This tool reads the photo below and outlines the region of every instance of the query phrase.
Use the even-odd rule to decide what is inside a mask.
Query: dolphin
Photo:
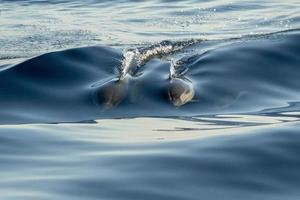
[[[101,86],[100,86],[96,92],[97,100],[103,109],[110,109],[118,105],[126,96],[128,92],[128,84],[127,80],[123,80],[117,79],[118,80],[113,80],[106,83]]]
[[[169,100],[175,107],[179,107],[191,101],[193,98],[195,94],[193,85],[191,81],[184,77],[184,73],[188,70],[186,69],[183,74],[182,72],[179,76],[176,72],[176,68],[178,68],[177,64],[172,59],[170,66],[169,80],[168,91],[167,90]]]

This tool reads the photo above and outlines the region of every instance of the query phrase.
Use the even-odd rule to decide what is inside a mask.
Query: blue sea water
[[[139,1],[135,0],[117,0],[111,1],[89,0],[85,1],[55,0],[0,0],[0,199],[10,200],[57,199],[185,199],[189,200],[208,199],[226,199],[296,200],[300,198],[300,120],[300,2],[296,0],[285,1],[271,0],[260,1],[186,0],[182,1],[162,0]],[[126,71],[126,65],[134,67]]]

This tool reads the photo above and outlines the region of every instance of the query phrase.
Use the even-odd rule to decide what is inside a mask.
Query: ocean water
[[[147,1],[127,0],[102,1],[98,0],[78,1],[60,0],[0,0],[0,200],[92,199],[185,199],[189,200],[210,199],[225,199],[298,200],[300,196],[300,40],[300,2],[296,0],[285,1],[273,0],[258,1],[196,0],[173,1],[169,0],[151,0]]]

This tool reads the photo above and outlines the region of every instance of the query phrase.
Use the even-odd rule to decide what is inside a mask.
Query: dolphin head
[[[179,107],[187,103],[193,99],[194,95],[194,89],[192,84],[185,81],[181,79],[177,78],[170,80],[169,86],[168,89],[168,96],[169,100],[175,107]]]
[[[107,83],[99,87],[96,93],[97,95],[97,100],[101,107],[105,109],[110,109],[116,106],[126,97],[127,91],[127,84],[126,80],[114,80]]]

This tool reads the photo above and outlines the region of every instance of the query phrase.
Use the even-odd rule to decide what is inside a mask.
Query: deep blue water
[[[296,1],[223,1],[219,0],[205,1],[128,1],[122,0],[110,1],[26,0],[14,1],[0,0],[0,199],[162,199],[281,199],[295,200],[300,198],[300,144],[299,140],[300,98],[300,3]]]

